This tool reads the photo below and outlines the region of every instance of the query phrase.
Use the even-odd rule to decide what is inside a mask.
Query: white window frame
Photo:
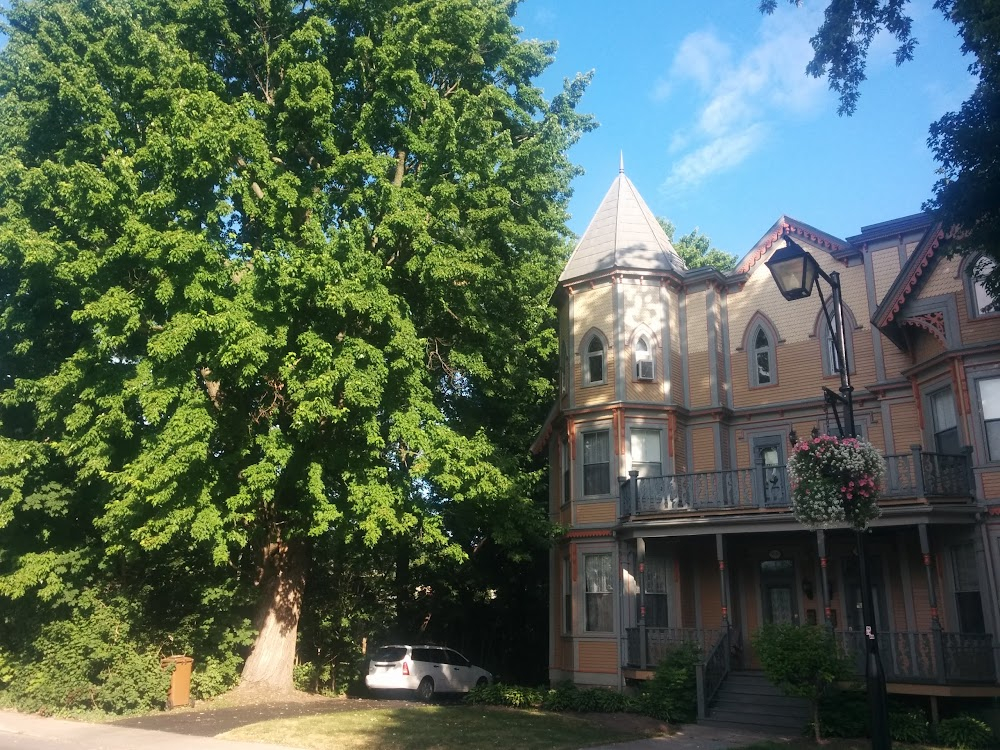
[[[580,462],[582,477],[581,487],[583,497],[605,497],[611,493],[612,485],[612,458],[613,452],[611,442],[611,431],[606,428],[581,431],[581,444]],[[604,463],[607,468],[607,489],[602,492],[588,492],[587,467],[596,466]],[[605,435],[607,448],[607,461],[595,461],[587,462],[587,439],[592,436]]]
[[[940,453],[939,436],[953,430],[956,437],[956,442],[960,447],[962,438],[959,426],[954,393],[950,386],[934,390],[927,395],[927,403],[930,411],[931,437],[933,452]],[[950,416],[950,420],[940,418],[937,406],[945,396],[950,400],[950,415],[943,416]]]
[[[638,470],[640,477],[665,476],[663,455],[664,439],[664,432],[661,428],[639,424],[630,428],[629,435],[629,452],[630,470]],[[636,447],[635,438],[638,435],[657,434],[657,452],[656,461],[644,460],[646,461],[636,461]],[[642,467],[653,467],[654,465],[660,467],[654,474],[647,470]],[[641,456],[641,458],[649,459],[649,456]]]
[[[980,255],[973,259],[968,267],[972,269],[966,274],[965,284],[969,305],[969,311],[972,318],[979,318],[992,316],[1000,314],[1000,306],[995,306],[1000,301],[990,297],[980,279],[992,271],[994,264],[993,259],[985,255]],[[985,312],[983,308],[991,304],[995,307]]]
[[[586,632],[614,633],[614,573],[612,552],[583,553],[584,581],[584,628]],[[603,567],[605,563],[597,558],[606,558],[607,576],[592,577],[591,561]],[[592,611],[594,612],[596,621],[592,621]]]
[[[608,363],[607,344],[601,335],[595,331],[585,338],[582,352],[583,362],[582,372],[583,384],[587,386],[604,385],[607,381],[607,367]],[[592,358],[600,356],[600,366],[601,376],[600,380],[593,379]],[[591,350],[595,344],[599,347],[600,351]]]
[[[991,463],[1000,462],[1000,399],[1000,375],[975,378],[975,387],[979,410],[978,419],[981,426],[984,452],[987,461]],[[984,383],[989,383],[991,390],[995,389],[997,393],[988,400],[983,389]],[[994,426],[994,442],[990,440],[990,426]]]

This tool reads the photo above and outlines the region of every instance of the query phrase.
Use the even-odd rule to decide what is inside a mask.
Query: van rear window
[[[372,658],[374,662],[397,662],[403,660],[406,654],[406,647],[382,647],[376,651]]]

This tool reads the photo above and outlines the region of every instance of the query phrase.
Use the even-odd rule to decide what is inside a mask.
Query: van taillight
[[[402,674],[405,676],[409,676],[410,672],[409,671],[408,663],[404,662],[403,661],[402,668]]]

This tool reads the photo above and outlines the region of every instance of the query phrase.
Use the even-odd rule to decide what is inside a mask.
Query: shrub
[[[988,725],[972,716],[960,715],[960,716],[943,720],[939,723],[937,735],[938,741],[951,748],[957,748],[961,750],[977,750],[996,747],[994,734]]]
[[[642,712],[657,719],[680,724],[692,722],[697,718],[697,708],[696,665],[701,661],[701,649],[696,643],[683,643],[670,650],[658,666],[652,679],[644,687],[640,702]]]
[[[866,694],[855,690],[833,691],[822,697],[819,703],[819,716],[822,736],[848,738],[866,737],[870,735],[870,712]]]
[[[787,694],[808,699],[811,704],[815,738],[818,743],[821,739],[821,723],[819,715],[819,701],[835,681],[850,679],[851,673],[848,664],[832,635],[824,626],[777,624],[767,624],[753,635],[753,646],[768,678]]]
[[[475,687],[465,696],[465,702],[472,704],[485,705],[507,706],[517,708],[539,707],[543,699],[543,689],[507,685],[500,683],[495,683],[490,685]]]
[[[921,743],[929,739],[928,721],[924,713],[918,709],[910,709],[906,710],[889,710],[889,726],[891,739],[896,742]]]
[[[132,619],[131,605],[121,597],[102,601],[92,592],[85,592],[80,598],[70,618],[53,622],[43,627],[30,652],[21,656],[18,666],[12,673],[7,693],[13,704],[22,710],[46,713],[69,709],[100,709],[117,713],[148,710],[164,706],[169,686],[169,673],[161,669],[158,649],[133,636],[128,625]]]

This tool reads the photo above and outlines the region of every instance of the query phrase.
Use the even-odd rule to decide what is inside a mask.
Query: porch
[[[927,632],[888,631],[878,634],[879,649],[888,683],[919,685],[970,685],[999,686],[997,662],[1000,657],[1000,647],[995,644],[991,634],[949,632],[939,630]],[[671,649],[683,643],[694,643],[700,648],[706,663],[709,679],[716,672],[750,667],[746,662],[739,632],[731,629],[695,629],[646,627],[628,627],[622,641],[623,667],[636,673],[653,671]],[[865,647],[863,634],[859,632],[837,631],[835,637],[842,650],[854,665],[855,674],[864,677]]]
[[[709,512],[717,513],[757,511],[789,512],[791,505],[791,491],[786,465],[762,465],[752,468],[641,477],[635,471],[620,481],[620,518],[624,521],[642,517]],[[960,454],[947,454],[924,451],[921,446],[913,445],[909,453],[886,455],[887,472],[882,504],[969,502],[973,486],[971,447]]]

